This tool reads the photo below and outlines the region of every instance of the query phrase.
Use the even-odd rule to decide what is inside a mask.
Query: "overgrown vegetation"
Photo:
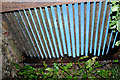
[[[36,79],[54,79],[59,78],[57,79],[64,78],[76,78],[74,79],[87,78],[85,79],[89,78],[93,79],[94,78],[103,78],[101,79],[109,78],[113,78],[113,76],[116,77],[120,77],[116,75],[120,72],[115,72],[117,73],[113,72],[117,70],[113,70],[113,68],[111,73],[111,69],[103,69],[103,67],[109,63],[110,63],[112,62],[105,63],[107,64],[102,65],[97,61],[96,60],[97,57],[93,57],[92,59],[88,59],[85,61],[83,60],[89,57],[87,56],[83,56],[85,57],[82,57],[78,60],[74,62],[76,63],[67,63],[67,65],[63,65],[65,64],[61,62],[60,64],[56,63],[53,63],[53,67],[52,68],[48,67],[48,66],[45,62],[43,63],[44,67],[45,68],[40,68],[36,69],[31,66],[27,65],[21,68],[22,67],[19,67],[16,63],[15,65],[18,70],[17,77],[17,78]],[[118,62],[118,60],[114,60],[114,62]],[[113,74],[114,73],[116,74]]]
[[[112,6],[111,11],[110,18],[111,16],[110,21],[110,29],[114,30],[115,33],[116,31],[120,32],[120,1],[118,0],[108,0],[110,1]],[[120,45],[120,41],[119,39],[116,43],[116,46],[119,46]]]
[[[112,72],[111,78],[115,78],[119,79],[120,77],[120,65],[114,64],[116,65],[113,65],[112,69],[111,67],[111,74]]]

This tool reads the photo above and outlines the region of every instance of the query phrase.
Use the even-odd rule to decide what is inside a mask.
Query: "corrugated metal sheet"
[[[59,5],[43,7],[28,9],[19,10],[6,13],[2,14],[5,15],[9,25],[10,25],[10,29],[14,35],[16,39],[18,44],[20,45],[22,49],[27,55],[28,56],[34,57],[38,57],[39,59],[44,58],[58,58],[63,57],[66,55],[74,57],[72,58],[79,57],[82,55],[88,56],[89,54],[93,54],[94,56],[98,56],[108,54],[109,50],[110,47],[114,48],[114,47],[118,32],[117,31],[115,36],[113,36],[113,31],[110,32],[112,33],[108,33],[109,28],[110,10],[111,7],[108,2],[101,1],[99,2],[92,2],[80,3]]]

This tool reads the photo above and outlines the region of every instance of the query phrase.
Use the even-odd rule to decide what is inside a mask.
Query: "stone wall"
[[[2,17],[0,13],[0,80],[2,77]]]
[[[0,64],[2,64],[2,68],[0,68],[0,71],[3,73],[1,74],[0,75],[3,79],[8,78],[14,78],[16,75],[16,69],[13,63],[18,63],[22,60],[23,60],[22,56],[22,52],[21,54],[18,48],[17,44],[14,38],[14,34],[13,36],[9,30],[5,28],[4,22],[3,22],[2,37],[2,38],[0,38],[1,39],[2,39],[2,54],[0,56],[3,58],[0,58],[0,62],[2,62]]]

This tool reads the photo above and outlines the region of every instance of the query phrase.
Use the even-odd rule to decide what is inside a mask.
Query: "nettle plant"
[[[43,61],[44,68],[38,68],[38,69],[31,67],[33,66],[26,65],[23,67],[21,67],[16,64],[15,65],[17,69],[18,73],[17,71],[17,78],[35,79],[37,80],[38,79],[54,79],[59,78],[57,79],[64,78],[74,78],[76,79],[87,78],[85,79],[90,78],[109,78],[113,75],[112,74],[110,69],[103,69],[104,66],[108,64],[108,63],[107,63],[103,65],[99,65],[101,64],[97,61],[96,60],[97,57],[94,57],[90,59],[89,58],[88,56],[85,56],[78,59],[78,60],[73,63],[67,63],[65,66],[63,62],[62,63],[62,59],[61,58],[61,63],[53,63],[53,67],[51,68],[52,67],[48,67],[48,65],[44,62]],[[118,62],[118,60],[114,60],[114,62]],[[110,63],[112,62],[108,62]],[[85,60],[86,59],[88,60]]]
[[[118,32],[120,32],[120,1],[118,0],[108,0],[110,1],[112,6],[111,11],[110,18],[111,16],[110,21],[110,29],[114,30],[115,33],[117,29]],[[120,40],[119,40],[116,42],[116,46],[119,46],[120,44]]]

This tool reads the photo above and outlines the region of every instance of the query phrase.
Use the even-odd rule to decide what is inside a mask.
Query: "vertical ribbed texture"
[[[60,6],[58,4],[57,6],[57,10],[58,18],[60,29],[62,41],[63,48],[64,50],[64,54],[67,54],[66,47],[65,38],[64,34],[65,36],[63,28],[63,24],[61,14]]]
[[[94,55],[96,55],[97,43],[98,35],[98,31],[100,19],[101,12],[102,2],[100,2],[99,5],[98,17],[97,21],[97,25],[95,38],[94,49]]]
[[[103,48],[102,53],[103,56],[104,54],[104,52],[107,39],[108,32],[109,28],[109,25],[110,15],[108,21],[107,25],[105,37],[103,46],[102,50]]]
[[[104,26],[105,18],[107,7],[107,0],[106,2],[104,12],[102,23],[102,25],[100,35],[99,45],[98,52],[98,57],[100,54],[101,45],[102,41],[103,33]]]
[[[62,5],[63,17],[64,21],[64,25],[66,34],[67,44],[68,52],[68,56],[71,56],[71,49],[70,40],[70,36],[68,24],[68,18],[66,5]]]
[[[89,40],[89,29],[90,17],[90,2],[87,2],[87,6],[86,13],[87,11],[86,20],[86,43],[85,56],[88,56],[88,52]]]
[[[76,53],[78,57],[80,53],[79,50],[80,52],[79,47],[79,20],[78,7],[78,3],[75,3],[74,6],[75,18],[75,25],[76,37]]]
[[[114,40],[112,47],[113,49],[116,41],[116,40],[118,33],[118,32],[117,30]]]
[[[77,57],[75,55],[75,47],[74,34],[74,28],[73,17],[73,13],[72,4],[70,4],[68,5],[69,11],[69,16],[70,22],[71,34],[72,46],[72,50],[73,58]]]
[[[58,26],[57,25],[55,13],[54,8],[52,5],[51,8],[52,16],[54,24],[57,37],[57,39],[58,43],[61,56],[63,57],[62,49],[60,40],[59,35]]]
[[[10,12],[9,16],[8,14],[8,19],[11,25],[10,29],[13,29],[16,38],[19,43],[20,41],[21,49],[22,47],[25,53],[26,51],[27,56],[29,56],[37,58],[57,58],[64,57],[66,53],[68,57],[72,56],[73,58],[80,57],[80,55],[84,55],[87,56],[90,54],[96,55],[97,56],[104,55],[109,53],[109,49],[114,48],[115,43],[118,35],[117,31],[114,37],[113,34],[113,30],[110,34],[109,31],[109,21],[110,17],[109,8],[108,2],[102,2],[100,1],[99,3],[93,2],[94,3],[89,2],[85,3],[79,3],[59,5],[47,7],[42,7],[30,9],[26,9],[15,11],[12,13]]]
[[[37,33],[37,37],[38,37],[42,47],[44,53],[46,58],[47,58],[47,55],[42,42],[41,39],[40,35],[39,34],[38,30],[33,17],[32,14],[31,10],[29,8],[29,12],[33,22],[35,29]],[[42,54],[42,53],[41,52],[41,54]]]
[[[28,42],[28,39],[23,28],[22,29],[22,25],[21,25],[19,20],[15,12],[14,13],[14,14],[18,22],[21,29],[20,31],[22,31],[23,35],[24,36],[26,37],[24,37]],[[27,45],[31,48],[32,52],[31,54],[30,52],[30,56],[32,54],[36,57],[34,52],[30,44],[30,43],[27,42],[28,44],[25,43],[25,45]]]
[[[81,55],[84,55],[84,3],[81,3],[80,8],[81,6]]]
[[[107,55],[110,47],[110,45],[113,33],[113,31],[112,29],[111,35],[109,39],[109,40],[107,51],[106,53]]]
[[[28,35],[33,46],[33,47],[38,55],[39,59],[40,57],[38,53],[34,43],[32,39],[28,30],[25,22],[20,11],[19,12],[20,16],[24,25]]]
[[[94,28],[95,18],[95,12],[96,6],[96,2],[94,2],[93,7],[92,20],[92,27],[91,32],[91,36],[90,49],[90,53],[92,53],[92,49],[93,39],[93,34],[94,30],[93,32]]]
[[[38,23],[42,34],[45,44],[47,44],[44,33],[42,28],[38,14],[36,8],[34,8],[35,13],[37,18]],[[51,55],[49,50],[48,45],[45,45],[47,49],[49,56],[50,59],[51,57]]]
[[[43,54],[42,53],[37,40],[32,27],[27,15],[25,10],[23,8],[24,13],[29,25],[31,31],[36,43],[40,53],[42,58],[44,58]],[[38,53],[37,55],[39,55]]]
[[[55,50],[57,57],[58,59],[59,57],[58,50],[57,49],[56,42],[54,36],[53,30],[50,18],[48,9],[49,8],[45,7],[45,10],[47,18],[49,24],[50,32],[51,32],[52,38],[54,44]]]
[[[44,26],[48,39],[52,53],[52,54],[55,59],[55,53],[54,53],[51,41],[49,35],[45,21],[42,9],[41,8],[40,6],[40,11],[42,18],[42,19]]]

